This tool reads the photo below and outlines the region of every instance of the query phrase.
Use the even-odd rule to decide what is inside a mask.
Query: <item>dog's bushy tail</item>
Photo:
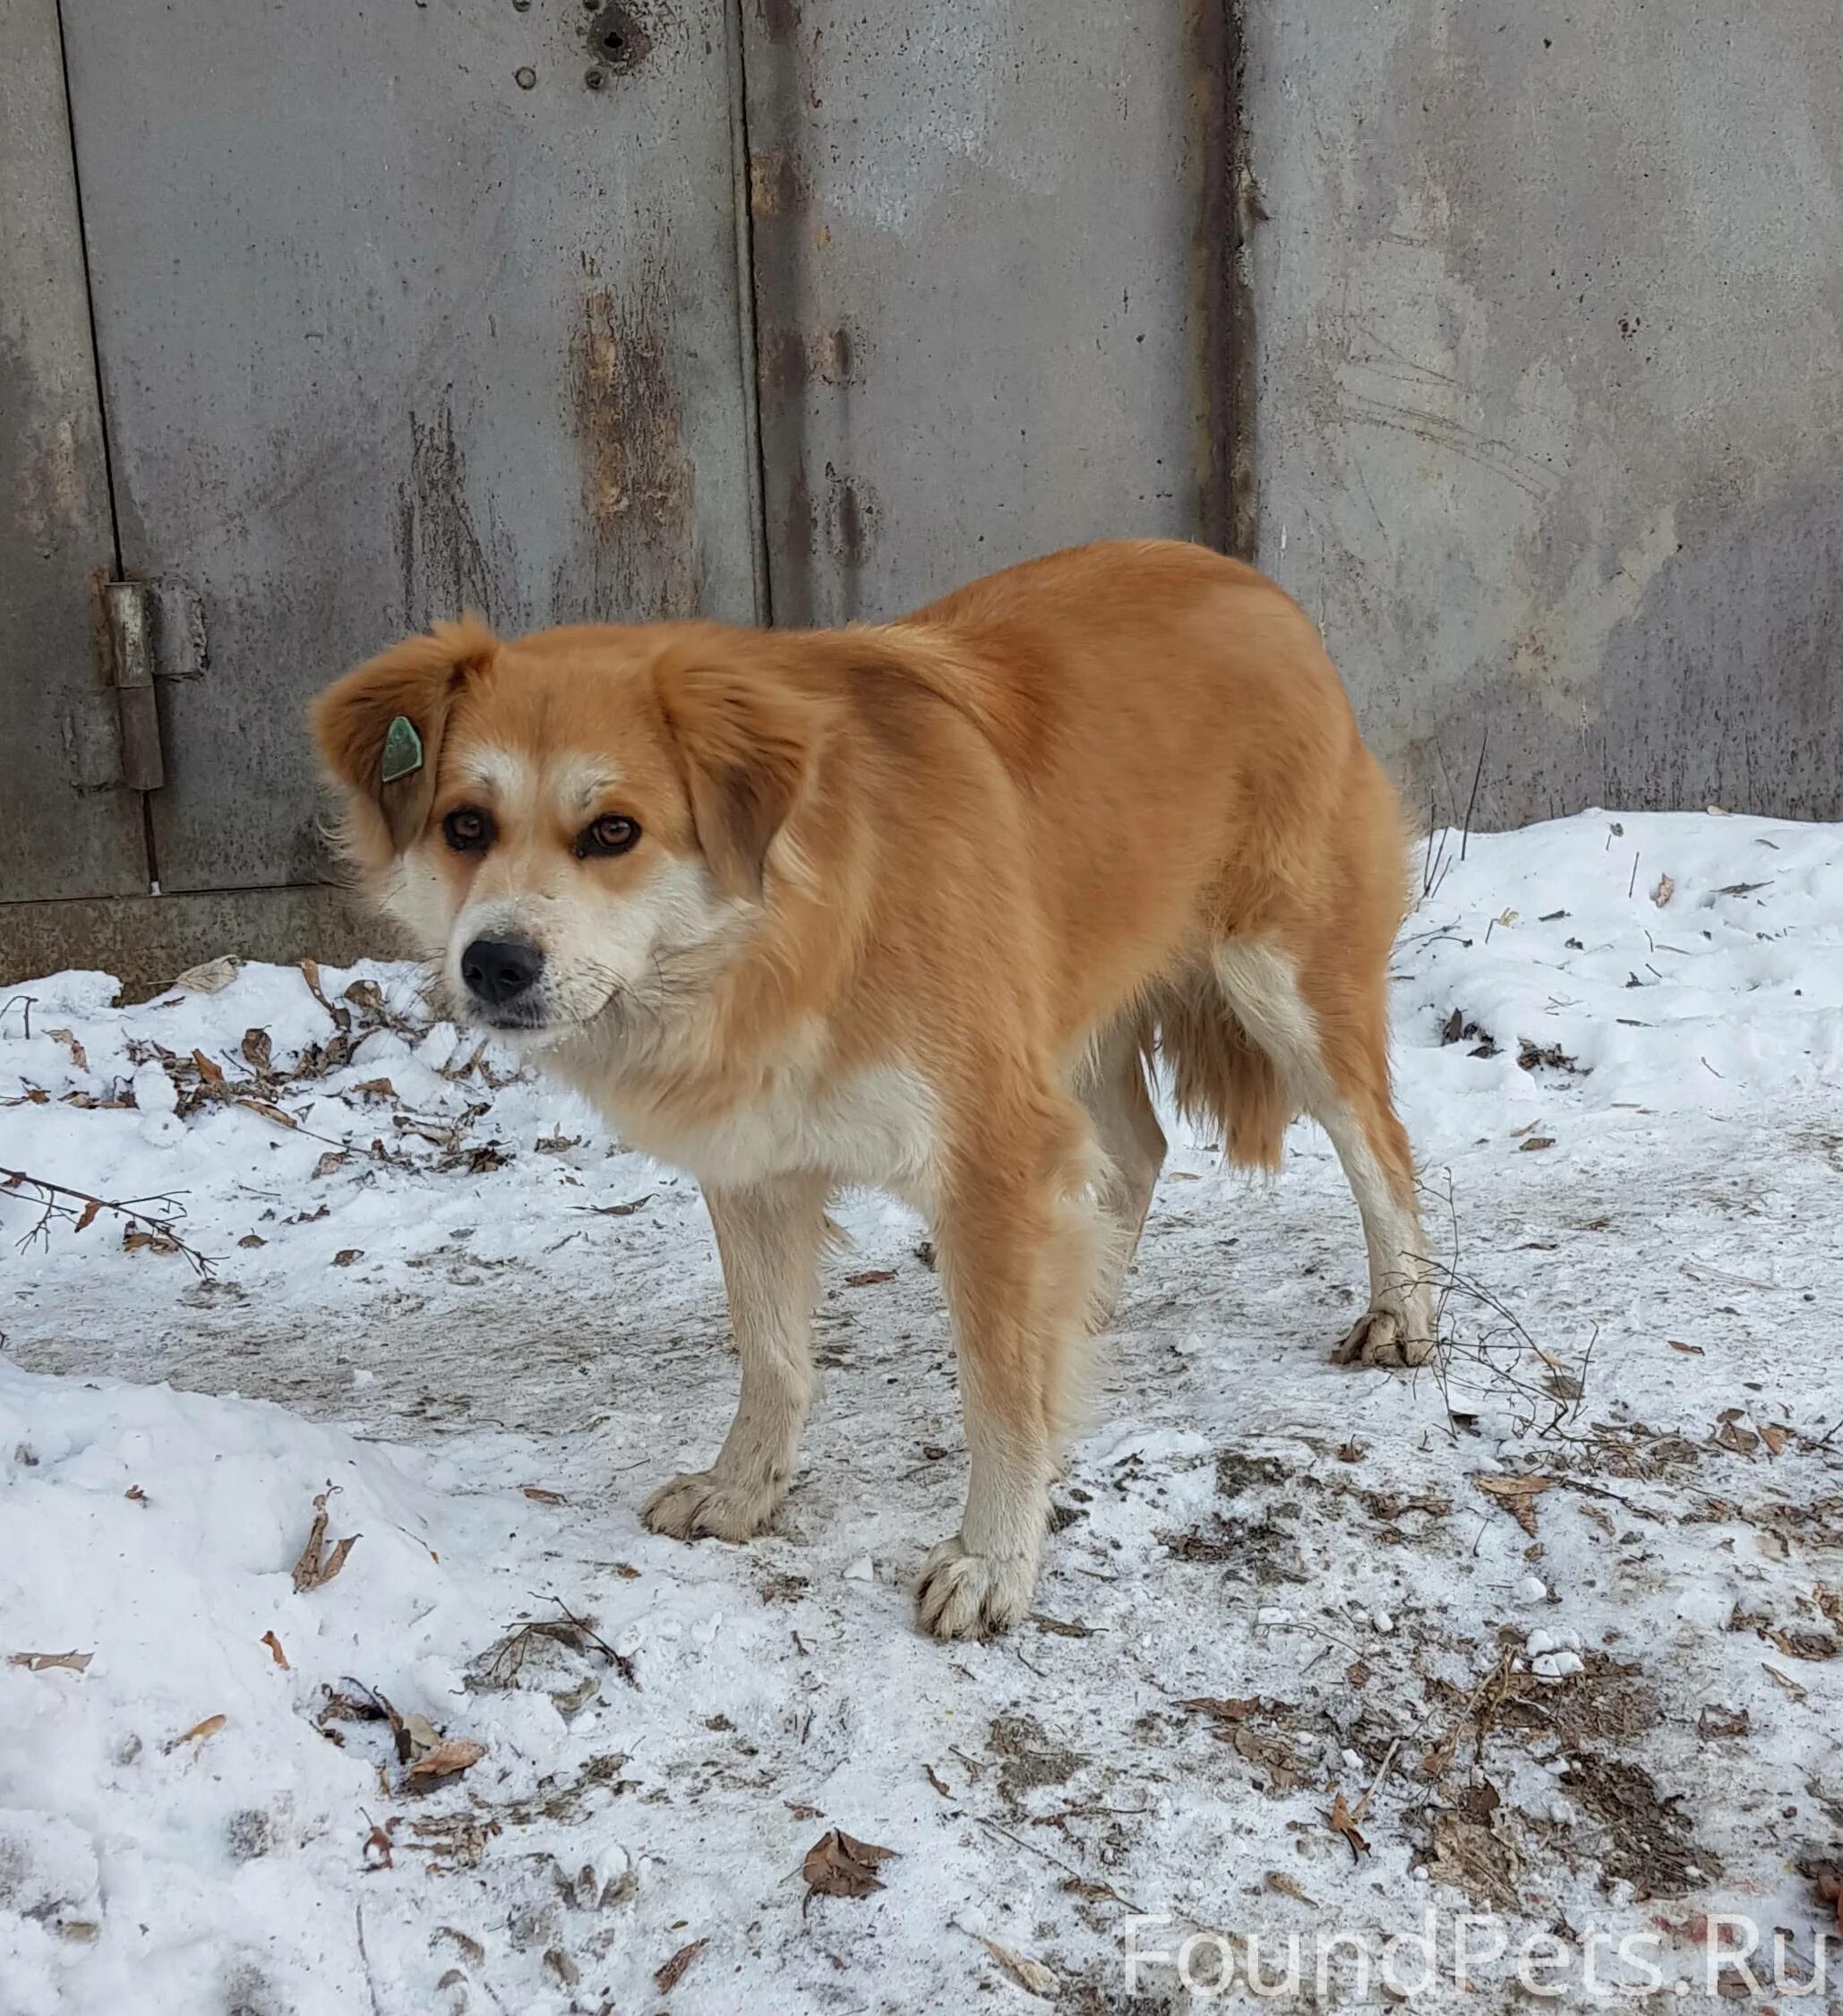
[[[1220,989],[1200,978],[1191,983],[1165,986],[1144,1007],[1139,1042],[1149,1067],[1163,1067],[1178,1109],[1185,1119],[1218,1134],[1231,1162],[1240,1167],[1278,1171],[1285,1132],[1299,1109],[1273,1060],[1254,1042],[1229,1007]]]

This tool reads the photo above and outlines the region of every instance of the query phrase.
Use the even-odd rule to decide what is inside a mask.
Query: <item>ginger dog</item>
[[[312,725],[345,807],[341,837],[371,902],[408,929],[458,1016],[499,1033],[590,1097],[625,1141],[698,1176],[714,1223],[741,1361],[740,1408],[711,1468],[664,1483],[641,1513],[656,1532],[745,1540],[776,1516],[814,1389],[810,1333],[829,1192],[853,1184],[886,1188],[930,1220],[956,1338],[970,1473],[962,1525],[922,1566],[919,1620],[942,1638],[987,1634],[1029,1610],[1085,1340],[1110,1317],[1166,1151],[1146,1073],[1162,1059],[1180,1109],[1219,1128],[1236,1163],[1275,1168],[1290,1120],[1308,1112],[1328,1133],[1355,1197],[1367,1246],[1370,1303],[1334,1355],[1360,1365],[1419,1365],[1433,1347],[1411,1153],[1390,1095],[1384,970],[1407,899],[1404,824],[1312,624],[1285,593],[1247,567],[1187,544],[1093,544],[997,574],[889,625],[766,633],[700,622],[570,627],[502,641],[473,619],[407,639],[320,695]]]

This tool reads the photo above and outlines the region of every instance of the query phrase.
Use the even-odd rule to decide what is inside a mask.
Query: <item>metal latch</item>
[[[115,581],[105,583],[103,592],[120,723],[123,786],[138,791],[158,791],[167,781],[154,680],[200,677],[207,666],[201,602],[196,593],[181,582]]]

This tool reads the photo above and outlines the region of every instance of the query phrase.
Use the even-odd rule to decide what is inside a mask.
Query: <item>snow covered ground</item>
[[[1126,1961],[1198,1934],[1188,1971],[1283,1977],[1285,1937],[1301,1935],[1303,1982],[1273,2006],[1381,2005],[1373,1956],[1436,1913],[1436,1980],[1398,1946],[1392,1978],[1420,2007],[1528,2007],[1516,1948],[1537,1934],[1565,1943],[1526,1966],[1571,2009],[1654,1971],[1702,1997],[1712,1913],[1744,1917],[1787,1954],[1757,2005],[1793,2006],[1832,1910],[1816,1883],[1843,1856],[1843,829],[1710,816],[1585,816],[1506,836],[1441,840],[1396,965],[1400,1077],[1446,1283],[1441,1368],[1410,1379],[1329,1365],[1363,1281],[1356,1216],[1323,1137],[1300,1126],[1280,1185],[1248,1184],[1202,1144],[1176,1147],[1120,1316],[1091,1436],[1074,1450],[1036,1617],[1003,1643],[940,1646],[913,1632],[908,1589],[922,1549],[955,1522],[964,1470],[946,1325],[919,1225],[880,1198],[852,1199],[819,1322],[828,1384],[780,1531],[742,1549],[656,1539],[635,1518],[650,1485],[713,1453],[734,1399],[718,1272],[695,1187],[613,1145],[580,1105],[424,1015],[408,968],[242,970],[123,1009],[107,976],[67,973],[20,990],[0,1014],[0,1165],[82,1194],[0,1189],[0,2012],[5,2016],[398,2016],[404,2012],[754,2011],[1187,2007],[1173,1967]],[[1453,1922],[1493,1913],[1470,1936],[1476,1994],[1454,1983]],[[1311,1986],[1328,1935],[1367,1944],[1367,1989],[1348,1945]],[[1800,2007],[1843,2006],[1843,1958]],[[812,1851],[834,1829],[892,1857]]]

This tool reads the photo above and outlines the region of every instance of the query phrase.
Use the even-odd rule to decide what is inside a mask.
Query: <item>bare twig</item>
[[[1488,733],[1487,729],[1481,736],[1479,753],[1462,825],[1460,856],[1462,863],[1465,859],[1468,842],[1487,747]]]
[[[65,1219],[81,1231],[104,1212],[118,1216],[141,1231],[156,1248],[181,1253],[202,1278],[211,1276],[215,1263],[190,1244],[178,1231],[176,1220],[184,1215],[184,1206],[175,1195],[161,1194],[119,1200],[107,1199],[17,1170],[0,1166],[0,1192],[21,1197],[39,1208],[39,1215],[18,1243],[21,1249],[37,1240],[47,1240],[52,1222]],[[156,1205],[163,1215],[141,1207]]]
[[[1077,1882],[1086,1884],[1094,1882],[1072,1865],[1037,1844],[1029,1841],[994,1820],[977,1814],[972,1816],[976,1823],[1062,1870]],[[1109,1883],[1095,1886],[1104,1892],[1110,1900],[1139,1915],[1144,1916],[1142,1908],[1122,1895]]]
[[[619,1652],[594,1630],[592,1626],[555,1596],[540,1596],[533,1592],[535,1600],[553,1604],[568,1625],[596,1649],[619,1673],[627,1685],[638,1691],[641,1691],[632,1660]]]
[[[1588,1379],[1598,1339],[1598,1327],[1591,1333],[1577,1372],[1566,1375],[1567,1384],[1558,1384],[1559,1367],[1536,1343],[1516,1314],[1495,1292],[1462,1273],[1456,1205],[1449,1179],[1444,1194],[1436,1193],[1451,1228],[1450,1257],[1416,1257],[1423,1274],[1436,1286],[1434,1328],[1437,1344],[1431,1368],[1448,1416],[1449,1433],[1458,1435],[1461,1424],[1453,1403],[1452,1383],[1456,1365],[1473,1367],[1491,1387],[1512,1394],[1522,1414],[1517,1431],[1577,1442],[1591,1439],[1577,1427],[1585,1408]],[[1474,1340],[1462,1343],[1448,1319],[1448,1311],[1455,1300],[1471,1304],[1489,1318]],[[1522,1368],[1530,1358],[1545,1367],[1547,1378],[1528,1377]]]
[[[1388,1774],[1403,1739],[1397,1736],[1391,1743],[1381,1765],[1370,1785],[1359,1800],[1351,1812],[1352,1823],[1360,1823]]]
[[[363,1919],[362,1902],[355,1901],[355,1914],[358,1951],[364,1967],[373,2016],[383,2016],[366,1946]]]

